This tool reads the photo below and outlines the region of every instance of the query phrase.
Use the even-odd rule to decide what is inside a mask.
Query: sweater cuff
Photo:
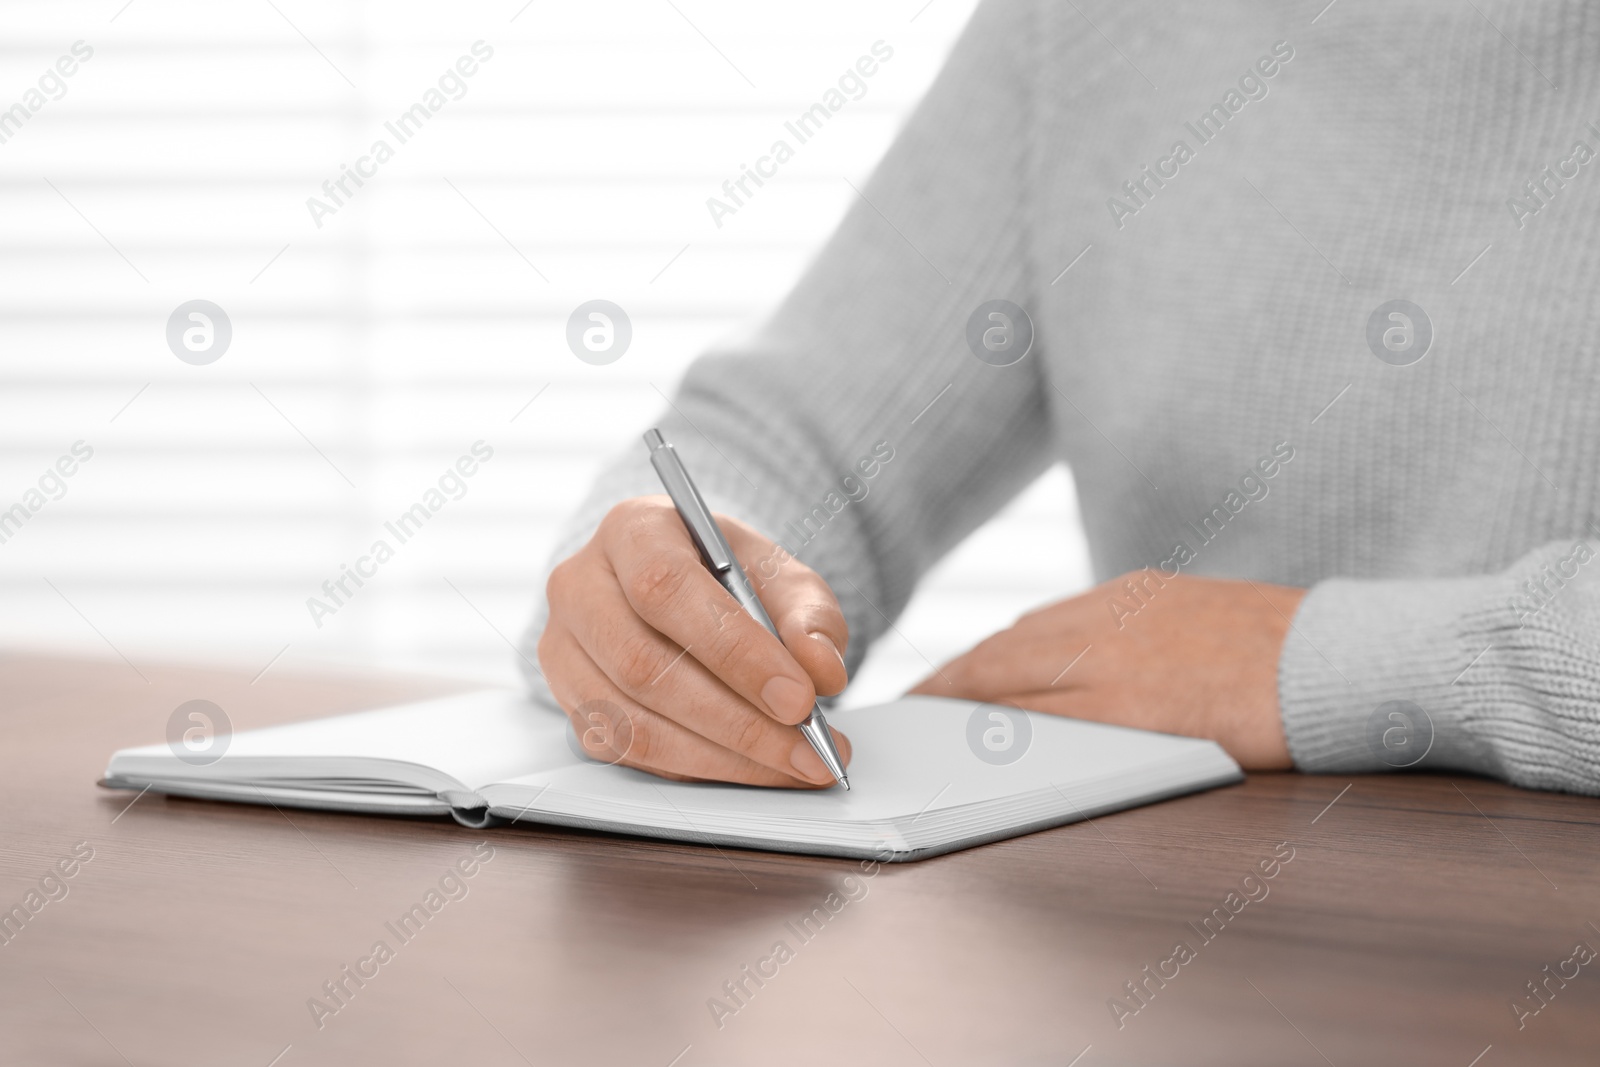
[[[1468,728],[1473,666],[1503,623],[1481,610],[1496,578],[1486,577],[1440,581],[1366,581],[1335,579],[1316,584],[1302,601],[1280,655],[1278,685],[1283,726],[1294,765],[1303,772],[1358,773],[1410,768],[1487,770],[1494,758],[1488,745]]]

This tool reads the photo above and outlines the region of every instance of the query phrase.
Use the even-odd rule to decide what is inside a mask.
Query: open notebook
[[[164,743],[115,752],[101,784],[201,798],[386,814],[450,814],[469,827],[524,821],[771,850],[895,860],[922,858],[1239,780],[1238,767],[1215,743],[1029,713],[1031,738],[1020,760],[1000,766],[979,758],[967,739],[974,702],[910,696],[887,705],[831,712],[829,720],[852,740],[851,790],[806,791],[672,782],[623,767],[591,763],[575,753],[565,717],[512,691],[492,690],[234,734],[220,760],[202,767],[181,759]]]

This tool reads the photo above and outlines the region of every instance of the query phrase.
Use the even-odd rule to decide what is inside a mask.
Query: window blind
[[[431,4],[269,2],[56,4],[23,0],[0,17],[0,302],[0,509],[23,509],[0,521],[0,638],[13,647],[72,649],[128,661],[215,659],[259,671],[330,661],[512,681],[512,642],[524,627],[555,530],[609,452],[647,422],[696,353],[774,305],[833,226],[938,68],[974,2],[742,4],[706,0]],[[862,698],[885,694],[1087,571],[1068,478],[1049,476],[940,568],[863,675]],[[705,203],[880,39],[895,56],[735,214],[716,225]],[[625,357],[601,366],[576,359],[564,340],[568,314],[596,297],[625,308],[634,334]],[[440,502],[380,564],[361,557],[431,492]]]

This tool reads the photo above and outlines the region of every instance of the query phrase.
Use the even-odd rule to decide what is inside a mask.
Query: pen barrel
[[[777,627],[766,611],[741,565],[735,561],[731,568],[717,575],[724,587],[734,598],[743,610],[757,621],[770,633],[781,640]]]
[[[665,442],[658,430],[651,430],[644,437],[650,449],[650,460],[682,520],[705,565],[728,587],[724,575],[738,568],[737,559],[711,513],[709,507],[671,445]]]
[[[782,643],[781,636],[701,494],[673,448],[656,428],[643,434],[651,461],[704,563],[719,583],[736,601],[742,609]],[[798,727],[832,774],[848,791],[849,785],[820,704],[814,702],[810,717]]]

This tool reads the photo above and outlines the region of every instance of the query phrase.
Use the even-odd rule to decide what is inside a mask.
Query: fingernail
[[[830,782],[834,780],[830,771],[806,739],[802,738],[794,747],[791,754],[791,762],[798,774],[804,779],[814,782]]]
[[[792,723],[807,718],[811,705],[811,697],[807,688],[789,677],[775,676],[766,683],[761,692],[761,698],[773,715],[781,721]]]
[[[807,636],[819,642],[832,652],[842,665],[844,665],[843,656],[839,649],[827,634],[819,631],[808,632]]]

